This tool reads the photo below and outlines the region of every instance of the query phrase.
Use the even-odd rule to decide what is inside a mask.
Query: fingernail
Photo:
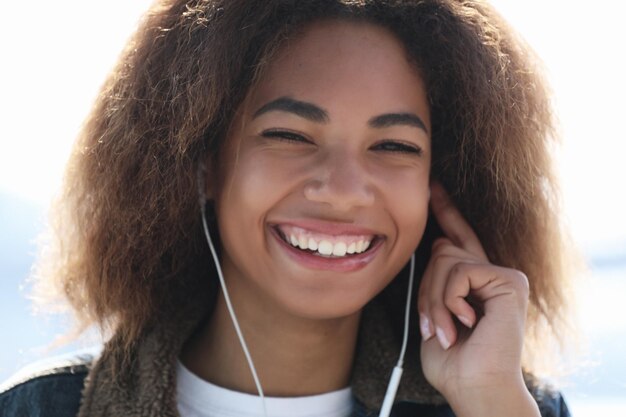
[[[420,328],[422,335],[423,340],[427,340],[431,338],[433,335],[430,326],[429,320],[427,316],[423,314],[420,313]]]
[[[450,347],[450,343],[446,336],[444,332],[441,328],[437,326],[436,329],[436,334],[439,341],[442,347],[446,350]]]
[[[473,324],[469,318],[465,316],[461,315],[457,315],[457,317],[466,327],[471,328],[473,327]]]

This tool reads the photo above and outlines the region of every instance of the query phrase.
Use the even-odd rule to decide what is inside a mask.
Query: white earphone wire
[[[402,367],[408,342],[411,299],[412,289],[414,280],[415,260],[415,254],[412,254],[410,262],[410,273],[405,311],[404,332],[401,350],[398,361],[392,372],[379,415],[379,417],[389,417],[397,391],[403,371]]]
[[[260,398],[262,403],[264,417],[268,417],[268,415],[264,393],[251,356],[238,322],[234,309],[231,302],[217,254],[210,235],[208,224],[206,217],[206,207],[205,209],[206,200],[204,192],[204,166],[201,164],[198,174],[198,181],[200,201],[201,213],[204,232],[206,238],[214,261],[227,307],[233,324],[245,356]]]
[[[415,259],[415,254],[412,254],[410,262],[410,272],[406,304],[405,308],[404,331],[403,341],[399,358],[397,366],[402,366],[407,347],[408,341],[410,314],[411,299],[412,289],[414,281]]]

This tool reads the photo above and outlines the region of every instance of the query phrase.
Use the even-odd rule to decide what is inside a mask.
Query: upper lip
[[[270,223],[273,226],[288,225],[305,229],[310,231],[333,236],[348,235],[363,235],[384,236],[370,228],[358,225],[341,222],[335,222],[313,219],[302,219],[300,220],[294,220],[278,221]]]

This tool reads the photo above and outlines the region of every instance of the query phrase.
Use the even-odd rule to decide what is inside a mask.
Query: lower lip
[[[305,267],[318,270],[328,270],[340,272],[349,272],[356,271],[363,268],[369,264],[377,254],[382,245],[384,239],[378,238],[369,250],[360,254],[351,255],[344,257],[324,257],[305,252],[295,248],[284,241],[273,227],[270,227],[271,233],[285,251],[289,257]]]

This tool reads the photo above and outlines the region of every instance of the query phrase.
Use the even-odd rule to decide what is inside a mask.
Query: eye
[[[272,138],[287,142],[298,143],[302,143],[313,144],[313,142],[302,135],[289,131],[281,130],[277,130],[271,129],[273,130],[266,130],[261,132],[261,136],[267,138]]]
[[[419,146],[413,144],[409,144],[402,142],[390,140],[385,140],[378,143],[371,148],[374,150],[378,150],[386,152],[398,153],[415,154],[418,156],[421,156],[423,152]]]

